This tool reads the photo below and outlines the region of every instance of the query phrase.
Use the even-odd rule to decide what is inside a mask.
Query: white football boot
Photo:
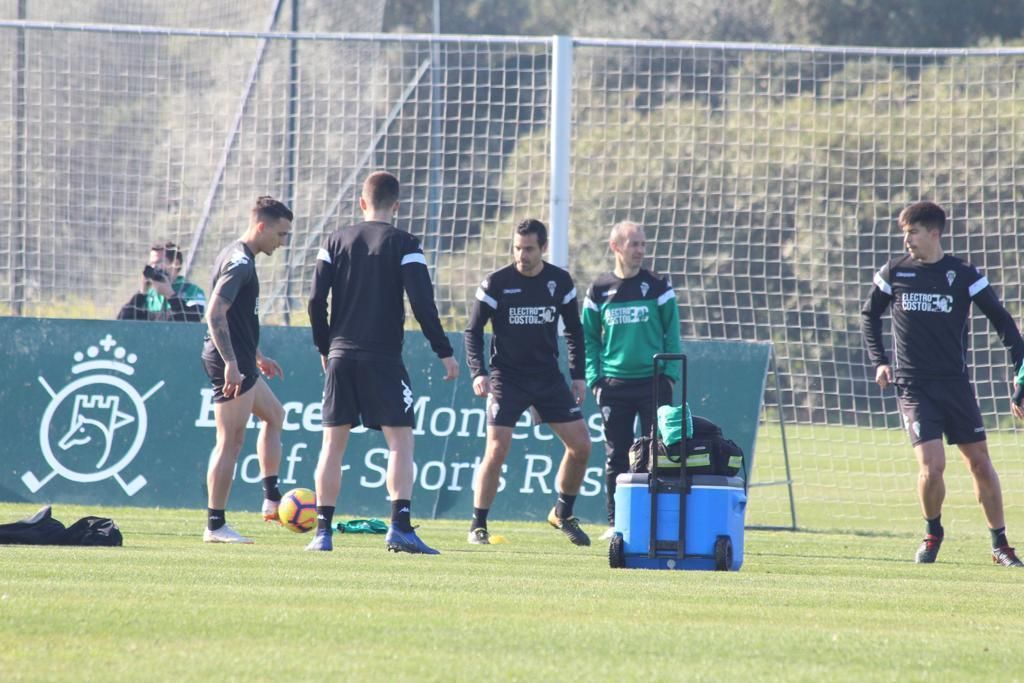
[[[241,535],[227,524],[215,530],[205,529],[203,536],[203,541],[207,543],[224,543],[247,544],[253,544],[252,540]]]

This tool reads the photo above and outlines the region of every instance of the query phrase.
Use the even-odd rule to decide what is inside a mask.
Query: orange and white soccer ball
[[[315,492],[306,488],[295,488],[285,493],[282,498],[278,510],[279,520],[283,526],[294,532],[305,533],[315,528],[317,523],[316,500]]]

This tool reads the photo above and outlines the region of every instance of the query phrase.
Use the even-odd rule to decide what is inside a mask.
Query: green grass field
[[[916,495],[917,465],[911,448],[903,431],[819,425],[787,425],[786,429],[798,527],[819,531],[849,530],[872,533],[920,533],[923,528]],[[1024,432],[990,432],[989,449],[1002,484],[1008,529],[1019,529],[1018,539],[1024,536]],[[987,539],[984,518],[974,497],[972,480],[956,447],[947,446],[945,479],[947,492],[943,517],[947,532]],[[751,488],[747,524],[763,526],[788,526],[790,522],[789,498],[785,485]],[[754,462],[753,482],[785,482],[786,470],[777,423],[760,426]]]
[[[948,538],[938,565],[918,567],[909,561],[920,537],[915,531],[888,534],[748,531],[744,568],[735,573],[610,570],[603,543],[581,550],[544,525],[492,522],[492,531],[507,536],[509,544],[481,547],[465,544],[465,522],[426,521],[420,533],[444,552],[438,558],[385,553],[381,536],[337,536],[334,554],[303,553],[307,537],[263,524],[255,513],[234,513],[232,525],[257,540],[254,546],[213,546],[201,544],[201,510],[99,509],[57,505],[54,516],[68,523],[88,513],[114,516],[125,536],[124,548],[0,547],[0,681],[63,681],[634,680],[1014,680],[1022,676],[1024,572],[991,565],[982,535]],[[34,512],[34,506],[0,503],[0,520],[13,520]]]

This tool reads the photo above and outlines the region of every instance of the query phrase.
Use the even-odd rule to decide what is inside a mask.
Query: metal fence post
[[[572,36],[553,36],[553,52],[551,81],[550,150],[551,179],[549,208],[550,240],[549,258],[551,263],[564,268],[568,265],[570,186],[573,49]]]

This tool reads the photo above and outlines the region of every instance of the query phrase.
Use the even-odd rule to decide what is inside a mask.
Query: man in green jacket
[[[173,242],[151,246],[149,262],[143,269],[140,289],[119,311],[117,320],[152,320],[201,322],[205,313],[206,299],[203,290],[179,274],[183,264],[183,257],[180,248]]]
[[[616,476],[628,470],[628,451],[635,437],[634,424],[639,413],[642,434],[649,433],[656,409],[652,387],[653,370],[652,356],[657,353],[679,353],[681,348],[676,297],[670,281],[641,267],[645,255],[646,241],[643,226],[628,221],[615,224],[608,242],[615,258],[615,270],[601,274],[590,287],[583,304],[582,320],[585,338],[586,382],[594,393],[601,410],[606,451],[606,489],[609,529],[602,538],[610,538],[614,521],[614,497]],[[671,402],[672,384],[680,379],[680,365],[673,362],[666,365],[658,380],[658,405]]]

